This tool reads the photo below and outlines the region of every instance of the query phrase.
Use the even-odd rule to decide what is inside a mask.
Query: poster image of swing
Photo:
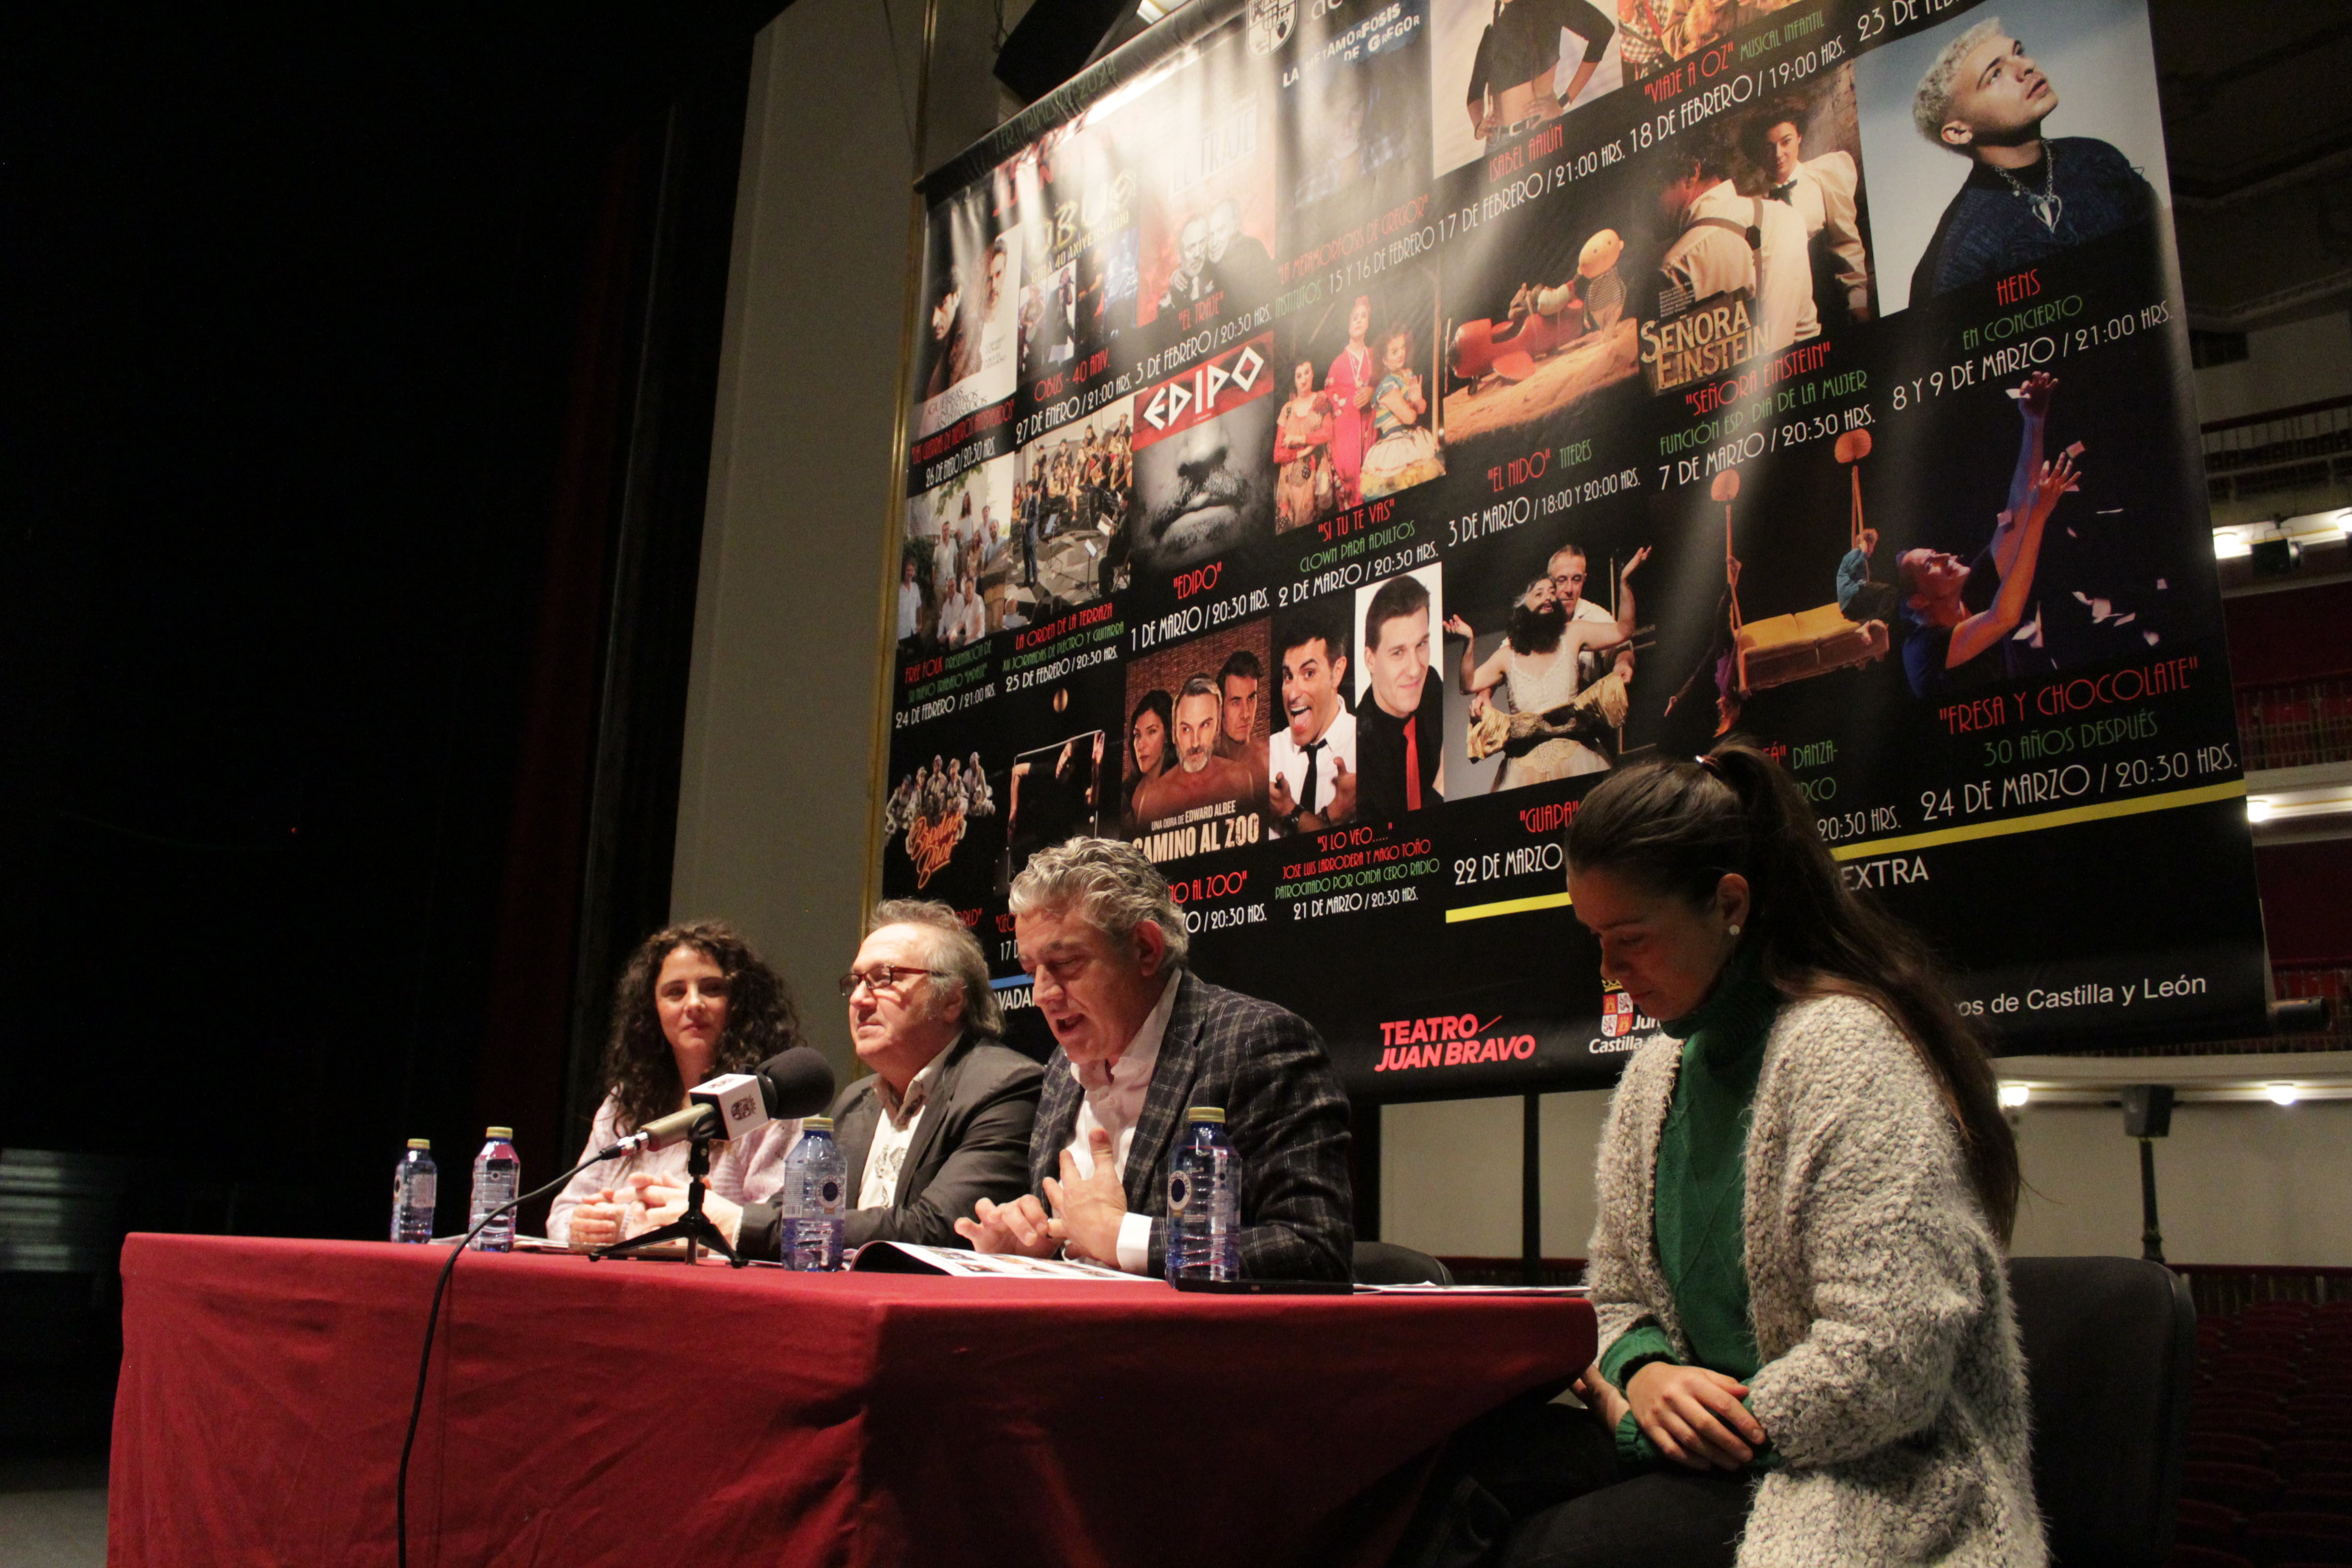
[[[1276,528],[1281,532],[1320,523],[1365,500],[1391,495],[1444,475],[1444,458],[1431,430],[1430,392],[1442,379],[1436,357],[1442,335],[1440,290],[1433,268],[1409,262],[1387,274],[1381,287],[1370,292],[1333,294],[1291,313],[1277,336],[1281,404],[1274,426]]]
[[[1439,174],[1486,158],[1544,132],[1567,112],[1614,92],[1623,80],[1614,0],[1433,0],[1430,94],[1434,167]]]
[[[1635,374],[1639,341],[1627,284],[1653,268],[1628,249],[1628,237],[1648,232],[1634,201],[1639,187],[1628,170],[1654,166],[1654,158],[1618,164],[1552,200],[1562,205],[1507,213],[1453,241],[1444,264],[1444,297],[1450,329],[1437,433],[1455,472],[1525,456],[1529,443],[1593,426],[1595,416],[1585,407],[1594,395]],[[1454,459],[1457,447],[1486,459],[1465,464]]]
[[[1099,599],[1127,585],[1129,540],[1135,497],[1132,402],[1123,398],[1029,442],[1013,456],[1003,595],[1003,624],[1033,625],[1067,608]]]
[[[1225,627],[1134,660],[1126,669],[1127,722],[1118,817],[1121,830],[1158,863],[1255,843],[1262,838],[1269,728],[1274,703],[1267,690],[1269,626],[1261,619]]]
[[[1854,64],[1862,107],[1860,137],[1882,197],[1872,217],[1884,272],[1880,290],[1886,312],[1949,291],[2015,276],[2084,245],[2146,225],[2163,211],[2166,160],[2147,5],[2140,0],[2023,0],[1973,8],[1941,24],[1864,54]]]
[[[1137,182],[1095,110],[1049,132],[1012,161],[1009,173],[1024,258],[1019,309],[1019,380],[1028,385],[1090,361],[1115,336],[1114,313],[1123,319],[1135,295]]]
[[[1105,786],[1116,787],[1117,760],[1111,737],[1100,729],[1078,732],[1016,754],[1005,775],[1005,850],[998,867],[997,891],[1003,893],[1037,851],[1074,837],[1099,836],[1113,820],[1105,799]]]
[[[1248,57],[1236,29],[1183,68],[1165,73],[1150,90],[1128,100],[1102,128],[1116,140],[1124,166],[1133,171],[1138,227],[1138,279],[1132,320],[1140,328],[1171,315],[1179,332],[1268,303],[1279,289],[1271,249],[1276,238],[1276,83],[1272,73]]]
[[[949,897],[961,906],[978,897],[989,874],[1000,802],[975,746],[958,750],[952,742],[942,742],[940,748],[901,771],[884,805],[886,885],[932,897]]]
[[[1192,368],[1135,394],[1134,467],[1137,515],[1131,555],[1137,571],[1153,574],[1181,571],[1270,536],[1274,517],[1273,427],[1278,402],[1273,364],[1274,333],[1266,332],[1196,363]]]
[[[979,640],[1004,626],[1011,561],[1008,550],[1013,510],[1013,459],[1008,457],[986,461],[907,501],[898,612],[899,639],[911,637],[923,648],[958,648]]]
[[[1606,772],[1628,743],[1625,728],[1636,696],[1663,679],[1651,665],[1652,628],[1658,605],[1654,597],[1668,574],[1642,549],[1612,539],[1642,517],[1639,507],[1617,508],[1610,523],[1591,515],[1506,533],[1447,561],[1445,573],[1449,609],[1433,677],[1445,686],[1446,760],[1456,799]]]
[[[1283,191],[1281,257],[1301,257],[1344,232],[1421,196],[1429,184],[1427,22],[1423,0],[1398,0],[1381,8],[1353,14],[1336,6],[1303,32],[1284,63],[1279,122]]]
[[[1001,170],[993,179],[961,193],[931,211],[928,226],[920,329],[915,369],[917,394],[914,436],[928,436],[976,410],[1012,395],[1017,366],[1015,333],[1020,264],[1007,218],[1013,203],[1010,176]]]

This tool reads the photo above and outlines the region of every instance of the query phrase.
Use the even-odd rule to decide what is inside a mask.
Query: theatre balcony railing
[[[2238,688],[2236,700],[2243,766],[2249,773],[2352,762],[2352,677],[2336,677]]]
[[[2248,521],[2255,515],[2298,514],[2346,504],[2352,497],[2352,395],[2203,425],[2200,433],[2216,525]]]

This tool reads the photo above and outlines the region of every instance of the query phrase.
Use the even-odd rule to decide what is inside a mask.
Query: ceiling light
[[[2274,1083],[2266,1087],[2266,1097],[2273,1103],[2280,1106],[2292,1106],[2299,1100],[2300,1095],[2298,1087],[2291,1083]]]
[[[2021,1108],[2029,1103],[2032,1091],[2029,1085],[2018,1082],[2001,1082],[1999,1087],[1999,1102],[2005,1109]]]
[[[2222,559],[2247,557],[2251,554],[2251,543],[2242,532],[2227,529],[2216,529],[2213,533],[2213,547],[2216,557]]]
[[[2252,795],[2247,798],[2246,813],[2249,823],[2259,824],[2265,821],[2273,815],[2273,808],[2272,801],[2265,796]]]

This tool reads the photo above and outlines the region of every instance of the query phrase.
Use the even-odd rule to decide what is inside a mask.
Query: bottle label
[[[437,1194],[437,1174],[422,1174],[414,1177],[408,1182],[406,1201],[410,1206],[430,1208],[436,1205]]]
[[[1171,1217],[1183,1215],[1189,1209],[1192,1194],[1192,1177],[1189,1172],[1178,1170],[1171,1173],[1168,1186],[1169,1211]]]

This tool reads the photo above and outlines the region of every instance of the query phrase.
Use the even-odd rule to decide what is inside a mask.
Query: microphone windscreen
[[[814,1048],[801,1045],[762,1061],[754,1072],[762,1084],[770,1117],[779,1120],[796,1119],[823,1113],[831,1103],[835,1091],[835,1075],[824,1057]]]

